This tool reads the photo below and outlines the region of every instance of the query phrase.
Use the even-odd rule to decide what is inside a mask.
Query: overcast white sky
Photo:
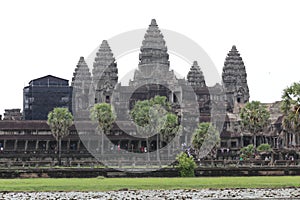
[[[50,74],[63,78],[71,80],[74,69],[81,55],[87,57],[104,39],[108,39],[123,32],[141,28],[147,28],[152,18],[156,18],[159,28],[172,30],[185,35],[199,44],[208,54],[221,74],[225,58],[232,45],[236,45],[242,56],[247,70],[251,100],[259,100],[263,102],[272,102],[280,99],[282,90],[293,82],[299,81],[300,53],[300,14],[298,1],[253,1],[216,1],[212,0],[204,2],[196,1],[153,0],[149,1],[133,0],[123,1],[35,1],[0,1],[0,55],[1,59],[0,88],[1,95],[0,104],[0,114],[2,114],[5,108],[22,108],[22,89],[30,80]],[[128,67],[127,62],[135,63],[133,67],[137,67],[138,61],[138,56],[129,56],[118,61],[119,71],[125,71]],[[179,60],[171,59],[171,67],[175,68],[181,65]],[[187,72],[190,67],[183,62],[182,66]]]

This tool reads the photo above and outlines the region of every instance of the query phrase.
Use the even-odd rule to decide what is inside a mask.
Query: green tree
[[[58,150],[58,162],[60,166],[61,164],[61,142],[62,138],[66,137],[69,133],[69,128],[73,123],[73,117],[71,113],[69,112],[67,108],[55,108],[48,114],[48,118],[47,122],[50,127],[51,131],[57,142]]]
[[[112,107],[110,104],[106,103],[97,103],[99,104],[95,104],[90,111],[90,118],[94,121],[98,123],[97,129],[100,131],[103,131],[104,134],[108,134],[108,133],[111,129],[113,124],[115,121],[116,117],[112,109]],[[104,150],[104,141],[103,134],[101,134],[101,154],[103,154]]]
[[[162,96],[156,96],[148,100],[137,101],[130,113],[133,120],[138,126],[138,132],[142,134],[146,137],[146,146],[149,151],[149,142],[148,137],[156,134],[157,155],[157,159],[159,159],[159,153],[158,149],[160,149],[160,139],[165,141],[169,141],[171,137],[175,135],[178,130],[178,121],[177,116],[171,113],[171,104],[168,102],[166,97]],[[146,135],[150,133],[152,135]]]
[[[216,148],[219,143],[220,139],[220,134],[212,124],[207,122],[203,122],[198,124],[198,127],[195,131],[192,136],[192,145],[193,147],[196,151],[198,155],[199,158],[200,156],[200,148],[202,147],[204,151],[205,152],[210,153]],[[207,146],[202,146],[204,145],[204,140],[206,145]]]
[[[186,153],[182,152],[178,155],[177,155],[176,159],[178,163],[176,166],[177,169],[179,170],[181,178],[182,177],[193,177],[195,176],[195,172],[194,171],[196,167],[196,164],[192,156],[190,158]]]
[[[169,113],[165,116],[164,121],[164,122],[160,131],[161,140],[168,144],[170,143],[172,139],[176,136],[176,134],[180,132],[181,128],[181,127],[178,120],[178,116],[172,113]],[[170,145],[168,145],[168,157],[170,154]]]
[[[171,139],[175,137],[178,132],[180,128],[178,120],[178,116],[172,113],[169,113],[165,116],[164,121],[164,122],[161,129],[160,128],[160,132],[162,140],[166,142],[167,143],[171,141]]]
[[[283,120],[283,129],[287,132],[293,135],[295,143],[297,140],[299,144],[300,124],[300,111],[299,113],[300,107],[300,83],[294,83],[289,87],[283,90],[281,109],[284,115]]]
[[[260,132],[268,125],[270,114],[269,112],[264,105],[263,105],[258,101],[254,101],[246,103],[245,107],[243,107],[240,113],[241,120],[243,129],[248,131],[253,134],[254,147],[256,147],[256,135]]]
[[[242,148],[240,151],[240,157],[244,159],[242,160],[249,160],[251,157],[252,159],[255,151],[255,148],[253,144],[251,144],[247,146]]]
[[[257,151],[262,152],[271,152],[272,150],[271,145],[269,144],[261,144],[257,147]]]

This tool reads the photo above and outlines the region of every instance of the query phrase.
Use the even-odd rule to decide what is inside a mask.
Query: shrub
[[[250,159],[252,156],[253,158],[253,156],[255,149],[253,145],[254,144],[251,144],[247,146],[242,148],[240,151],[240,157],[241,157],[245,160]]]
[[[257,148],[258,151],[261,152],[268,152],[272,151],[272,149],[270,145],[271,144],[260,144]]]
[[[195,176],[195,172],[194,171],[196,167],[196,164],[193,158],[194,157],[190,157],[185,153],[183,152],[178,155],[177,156],[176,160],[178,161],[178,166],[177,164],[176,168],[179,169],[180,175],[182,177],[193,177]]]

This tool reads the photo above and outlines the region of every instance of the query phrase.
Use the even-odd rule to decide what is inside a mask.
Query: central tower
[[[134,80],[129,83],[132,86],[136,86],[142,84],[160,82],[163,80],[168,80],[174,75],[172,71],[169,71],[170,64],[169,59],[169,55],[167,51],[166,41],[165,43],[164,37],[159,29],[155,19],[152,19],[144,37],[140,50],[139,59],[138,69],[134,72]]]

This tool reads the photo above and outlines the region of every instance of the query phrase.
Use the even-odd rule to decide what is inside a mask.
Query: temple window
[[[106,101],[105,99],[106,103],[110,103],[110,96],[106,96]]]

